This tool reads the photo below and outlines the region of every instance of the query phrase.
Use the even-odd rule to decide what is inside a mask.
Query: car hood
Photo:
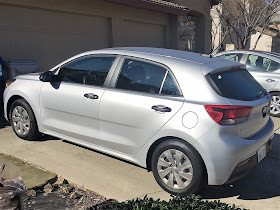
[[[16,77],[16,79],[29,80],[39,80],[39,78],[42,73],[29,73],[31,74],[20,75]]]

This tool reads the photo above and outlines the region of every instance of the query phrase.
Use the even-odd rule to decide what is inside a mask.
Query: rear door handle
[[[156,105],[152,106],[152,109],[159,112],[171,112],[172,110],[172,109],[163,105]]]
[[[275,80],[271,79],[267,79],[264,81],[269,82],[275,82]]]
[[[98,99],[99,98],[98,95],[91,93],[87,93],[83,95],[85,96],[84,97],[88,98],[89,99]]]

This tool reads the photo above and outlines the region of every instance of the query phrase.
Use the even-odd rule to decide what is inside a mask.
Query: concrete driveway
[[[105,196],[111,198],[121,201],[143,196],[146,194],[151,197],[164,199],[168,199],[171,197],[160,188],[154,179],[152,173],[142,168],[88,149],[78,146],[50,137],[45,138],[45,140],[37,141],[25,141],[20,139],[15,135],[10,127],[0,128],[0,153],[8,154],[27,161],[38,166],[61,175],[67,179]],[[255,209],[280,209],[280,129],[278,129],[273,140],[273,151],[258,165],[254,169],[247,177],[231,185],[217,186],[210,186],[202,190],[200,194],[203,198],[210,199],[219,199],[230,204],[235,204],[240,207]],[[280,127],[280,119],[274,118],[276,130]]]

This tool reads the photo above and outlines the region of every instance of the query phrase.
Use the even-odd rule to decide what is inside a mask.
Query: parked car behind
[[[280,85],[279,81],[280,77],[280,53],[266,52],[256,51],[236,50],[238,51],[228,51],[219,53],[214,56],[222,58],[229,60],[239,62],[246,65],[247,70],[251,73],[254,77],[272,96],[272,100],[270,110],[270,114],[276,117],[280,117]]]
[[[233,62],[182,51],[152,48],[117,48],[92,51],[78,55],[65,61],[43,74],[32,74],[19,76],[6,88],[4,96],[5,106],[5,116],[11,123],[13,130],[20,138],[29,140],[38,138],[41,133],[52,135],[132,162],[153,171],[154,176],[159,185],[165,190],[173,194],[187,194],[197,192],[204,184],[219,185],[236,180],[247,174],[270,151],[274,125],[268,114],[271,97],[242,65]]]

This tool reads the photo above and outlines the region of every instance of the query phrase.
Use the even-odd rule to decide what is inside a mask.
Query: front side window
[[[256,55],[251,55],[253,54],[249,55],[246,63],[246,67],[248,70],[257,71],[267,71],[271,61],[270,59],[260,56]]]
[[[77,60],[68,64],[60,68],[58,75],[60,79],[61,77],[61,81],[77,83],[82,84],[92,85],[99,86],[103,86],[104,83],[108,73],[116,57],[114,56],[96,56],[92,57],[88,57]]]
[[[233,54],[229,54],[218,56],[217,57],[232,61],[239,62],[240,62],[241,58],[242,58],[243,54],[239,53],[231,53]]]

